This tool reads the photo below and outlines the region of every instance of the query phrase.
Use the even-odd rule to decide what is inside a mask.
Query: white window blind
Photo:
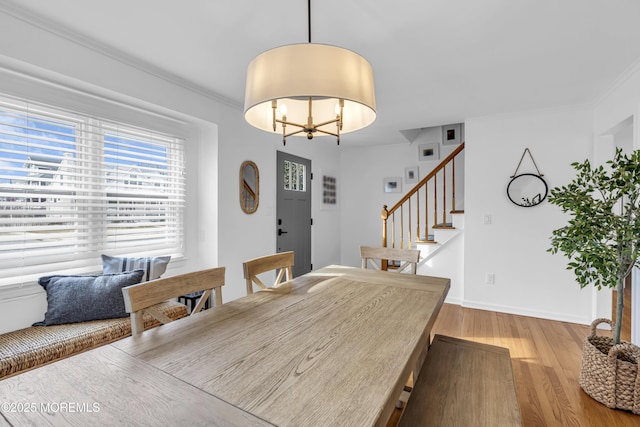
[[[100,268],[100,254],[136,256],[170,255],[181,256],[183,249],[185,190],[185,165],[184,140],[165,134],[10,98],[0,98],[0,286],[33,281],[45,274],[82,273]]]

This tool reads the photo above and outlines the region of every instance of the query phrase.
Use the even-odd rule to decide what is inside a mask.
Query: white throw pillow
[[[166,271],[167,266],[171,258],[170,256],[136,258],[124,257],[115,257],[102,254],[103,273],[105,274],[125,272],[139,269],[145,271],[141,281],[143,282],[160,278],[162,274]]]

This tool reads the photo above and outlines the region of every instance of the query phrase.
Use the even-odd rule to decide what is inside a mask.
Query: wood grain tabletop
[[[97,426],[163,426],[194,425],[225,426],[267,426],[271,424],[252,415],[147,364],[111,346],[107,345],[0,381],[0,410],[10,425]]]
[[[7,412],[2,407],[2,414],[10,424],[93,425],[275,425],[280,426],[385,425],[405,383],[427,346],[431,329],[449,288],[449,279],[385,272],[338,266],[329,266],[286,282],[277,288],[261,291],[145,332],[5,380],[0,381],[0,401],[17,403],[78,402],[92,408],[97,403],[99,412]]]
[[[449,286],[447,279],[334,266],[299,277],[275,289],[264,291],[230,302],[215,310],[208,310],[188,319],[145,332],[141,337],[118,341],[114,346],[221,399],[277,425],[384,425],[392,410],[403,386],[429,339],[429,333]]]

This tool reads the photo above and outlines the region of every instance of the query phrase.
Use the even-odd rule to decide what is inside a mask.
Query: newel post
[[[386,248],[387,246],[387,219],[389,216],[389,212],[387,209],[387,205],[382,206],[382,214],[381,212],[380,216],[382,219],[382,247]]]
[[[387,222],[388,214],[387,205],[384,205],[381,213],[381,217],[383,222],[382,235],[382,247],[387,247]]]
[[[382,239],[382,247],[387,247],[387,222],[388,214],[387,205],[384,205],[381,213],[381,217],[383,222]],[[382,258],[381,263],[381,269],[383,270],[387,270],[388,266],[388,260]]]

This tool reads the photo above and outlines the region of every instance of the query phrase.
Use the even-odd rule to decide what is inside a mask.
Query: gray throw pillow
[[[143,282],[159,278],[164,273],[172,256],[148,257],[139,258],[125,257],[117,257],[105,255],[102,255],[103,274],[116,273],[140,269],[144,271],[144,275],[141,281]]]
[[[46,326],[96,320],[125,317],[129,315],[125,309],[122,288],[128,286],[140,283],[144,273],[141,269],[124,273],[88,276],[66,276],[58,275],[42,277],[37,282],[45,289],[47,296],[47,310],[44,321],[35,323],[34,326]]]

